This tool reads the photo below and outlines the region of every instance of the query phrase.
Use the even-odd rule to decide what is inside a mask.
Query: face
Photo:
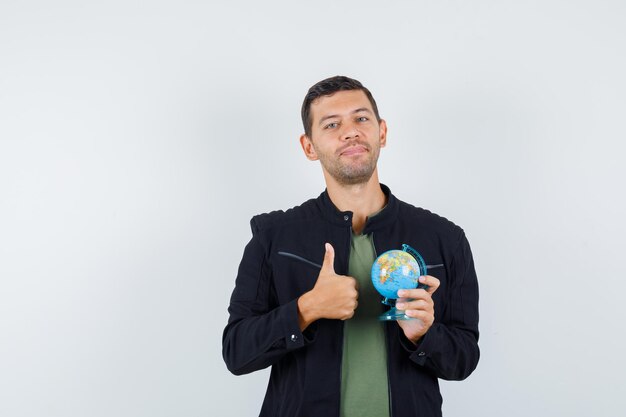
[[[324,96],[317,99],[311,104],[311,116],[312,122],[311,137],[302,134],[300,141],[306,156],[311,160],[319,160],[326,175],[330,176],[340,184],[347,185],[358,184],[367,182],[375,171],[380,149],[386,145],[386,125],[384,120],[378,122],[369,101],[364,92],[357,90],[335,92],[332,96]]]

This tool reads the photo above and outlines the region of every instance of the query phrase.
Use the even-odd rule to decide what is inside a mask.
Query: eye
[[[369,118],[365,116],[361,116],[356,119],[360,122],[365,122],[369,120]]]
[[[337,122],[333,122],[331,123],[330,123],[324,126],[325,129],[332,129],[337,127],[338,125],[338,123]]]

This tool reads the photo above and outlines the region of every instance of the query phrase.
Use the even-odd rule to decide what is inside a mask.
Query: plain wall
[[[615,416],[625,412],[623,336],[625,286],[622,269],[626,233],[623,153],[626,148],[626,4],[618,1],[411,1],[223,2],[167,1],[163,2],[4,1],[0,5],[0,415],[8,417],[257,416],[265,390],[268,370],[236,378],[227,371],[221,357],[221,334],[227,319],[227,306],[244,245],[251,236],[248,221],[253,214],[291,207],[319,194],[325,188],[319,166],[306,160],[298,144],[300,104],[309,85],[337,73],[356,77],[371,89],[389,126],[388,146],[381,152],[380,178],[401,199],[443,215],[463,227],[472,245],[481,289],[481,363],[467,381],[442,383],[446,416]]]

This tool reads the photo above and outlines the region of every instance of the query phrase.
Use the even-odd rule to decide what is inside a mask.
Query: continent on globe
[[[415,258],[407,252],[400,250],[392,250],[384,253],[377,258],[372,267],[371,276],[373,284],[377,291],[387,299],[397,299],[397,290],[404,289],[411,289],[416,288],[419,284],[418,279],[421,274],[420,266]]]

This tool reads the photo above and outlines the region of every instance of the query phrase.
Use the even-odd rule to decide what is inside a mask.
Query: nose
[[[357,128],[355,123],[349,123],[344,125],[344,129],[342,132],[342,139],[345,140],[355,139],[359,137],[360,133],[358,129]]]

